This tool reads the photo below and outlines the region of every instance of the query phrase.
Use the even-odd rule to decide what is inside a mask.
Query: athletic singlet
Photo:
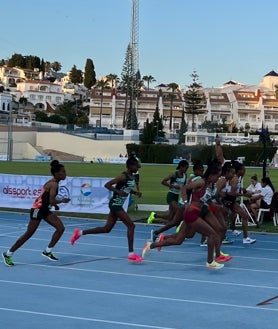
[[[116,184],[116,189],[122,191],[123,191],[129,194],[135,187],[136,185],[134,177],[129,176],[126,172],[124,172],[122,173],[126,176],[126,180],[124,182],[120,182]],[[128,196],[123,197],[114,192],[112,197],[110,201],[110,205],[113,206],[123,206],[124,203],[127,197]]]
[[[178,171],[176,171],[175,176],[170,178],[170,184],[177,185],[179,185],[181,187],[186,184],[186,179],[187,177],[185,173],[184,172],[182,177],[177,176],[179,175]],[[176,194],[178,194],[180,193],[180,189],[172,188],[171,189],[170,187],[169,192]]]
[[[197,191],[193,191],[192,194],[191,198],[191,202],[202,202],[201,199],[204,195],[206,191],[207,186],[205,185],[203,186],[199,189]]]
[[[193,174],[190,175],[191,179],[191,182],[195,182],[203,178],[201,177],[203,176],[196,176]],[[191,202],[192,189],[187,189],[187,202]]]
[[[239,176],[238,179],[236,190],[237,193],[240,193],[241,189],[241,184],[242,186],[241,182],[242,184],[242,176]]]
[[[204,194],[200,199],[205,205],[208,205],[208,201],[211,200],[216,200],[217,198],[217,189],[216,184],[212,184],[212,185],[207,187]]]
[[[225,193],[227,193],[222,199],[222,203],[223,203],[225,207],[230,208],[232,208],[236,200],[236,196],[231,195],[227,195],[227,194],[228,193],[231,192],[231,186],[229,181],[226,181],[226,185],[225,186],[221,191]]]
[[[227,193],[227,192],[231,192],[231,186],[229,182],[230,181],[226,181],[226,185],[225,186],[221,191]]]
[[[45,211],[43,210],[48,210],[50,206],[50,202],[49,197],[50,196],[49,191],[46,191],[43,186],[41,193],[35,200],[31,208],[34,209],[39,209]],[[58,188],[56,191],[56,196],[58,193]]]

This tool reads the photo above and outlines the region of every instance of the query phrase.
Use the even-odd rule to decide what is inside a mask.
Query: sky
[[[151,86],[175,82],[184,88],[192,83],[191,75],[195,70],[199,77],[198,82],[204,87],[218,87],[231,80],[250,85],[258,85],[265,74],[272,70],[278,71],[277,13],[278,9],[278,1],[240,0],[227,1],[223,0],[139,0],[139,67],[141,76],[152,75],[156,80]],[[62,66],[61,72],[67,73],[75,64],[78,69],[84,70],[87,58],[93,59],[97,78],[110,74],[117,74],[120,78],[125,58],[126,50],[131,38],[131,20],[132,0],[80,0],[76,1],[62,0],[15,0],[1,2],[0,60],[10,58],[13,54],[32,55],[51,62],[58,61]]]

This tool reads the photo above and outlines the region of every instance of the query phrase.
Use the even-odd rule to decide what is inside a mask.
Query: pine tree
[[[183,96],[184,96],[185,108],[185,112],[188,114],[192,116],[192,131],[196,131],[195,122],[195,116],[197,116],[202,113],[204,113],[206,105],[206,98],[204,92],[201,91],[202,87],[202,85],[198,83],[197,82],[199,78],[199,77],[195,70],[191,75],[193,81],[191,85],[188,86],[188,89]]]
[[[152,121],[150,124],[149,119],[146,120],[145,126],[143,130],[143,134],[141,138],[142,145],[143,144],[152,144],[154,139],[154,126]]]
[[[161,115],[160,117],[158,105],[157,103],[156,108],[153,117],[153,122],[154,136],[159,137],[164,137],[165,135],[164,131],[163,130],[164,128],[163,123],[163,119]]]
[[[127,113],[126,122],[126,129],[135,130],[139,129],[138,128],[138,122],[136,112],[134,107],[130,107]]]
[[[126,93],[125,108],[123,118],[123,127],[126,127],[126,129],[138,129],[138,123],[136,113],[134,106],[134,100],[140,96],[140,90],[143,84],[141,79],[141,75],[139,71],[135,72],[132,61],[132,48],[130,44],[129,44],[126,51],[125,60],[121,76],[122,79],[120,85],[120,89]],[[128,113],[127,112],[128,102],[129,106]]]

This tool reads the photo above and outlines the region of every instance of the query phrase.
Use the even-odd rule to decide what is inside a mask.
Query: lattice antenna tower
[[[139,0],[133,0],[132,7],[131,31],[131,42],[130,40],[132,50],[131,59],[132,75],[134,75],[138,72],[139,68]]]

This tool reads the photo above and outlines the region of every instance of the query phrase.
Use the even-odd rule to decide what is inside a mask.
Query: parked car
[[[154,142],[155,144],[164,143],[166,144],[170,142],[169,141],[167,138],[159,136],[158,136],[154,138]]]
[[[96,127],[92,128],[92,133],[107,134],[109,134],[110,133],[108,128],[106,127]]]
[[[110,134],[123,135],[123,130],[117,129],[108,129]]]

